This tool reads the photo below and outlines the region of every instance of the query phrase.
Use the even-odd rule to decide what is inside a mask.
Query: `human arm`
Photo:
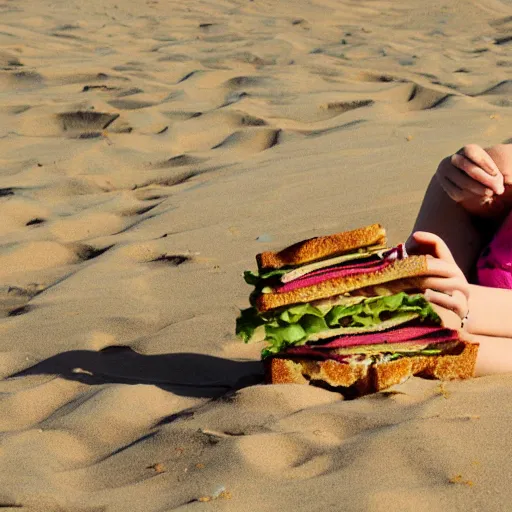
[[[464,328],[468,333],[491,336],[512,338],[512,290],[508,289],[487,287],[468,283],[464,275],[452,255],[448,247],[440,237],[431,233],[421,232],[415,232],[412,236],[415,245],[410,248],[413,253],[427,255],[428,275],[421,280],[421,286],[425,291],[426,298],[438,306],[456,313],[459,317],[459,321],[464,318]]]
[[[474,144],[469,144],[460,149],[457,153],[447,157],[441,161],[435,175],[443,189],[452,200],[459,204],[471,215],[478,218],[489,219],[501,222],[506,215],[512,208],[512,144],[500,144],[484,149]]]
[[[482,197],[467,195],[458,202],[442,188],[438,173],[433,177],[423,200],[413,231],[421,230],[437,234],[444,240],[451,251],[457,264],[468,278],[483,247],[493,235],[501,220],[512,208],[512,143],[487,149],[488,154],[498,166],[504,180],[504,194],[494,195],[491,203],[482,203]],[[512,290],[497,289],[468,284],[468,297],[458,294],[459,308],[463,307],[465,299],[470,313],[464,329],[460,330],[460,336],[469,341],[476,342],[480,345],[475,372],[477,376],[497,373],[512,372]],[[434,303],[435,308],[446,326],[455,329],[460,329],[460,317],[448,308]],[[412,234],[407,243],[408,252],[414,253],[416,243]],[[445,293],[450,294],[449,286],[445,287]]]
[[[479,347],[474,375],[477,377],[494,374],[508,373],[512,373],[512,339],[507,337],[496,337],[471,334],[463,331],[458,335],[465,340],[474,343],[478,343]]]
[[[512,338],[512,290],[499,288],[493,288],[476,285],[469,285],[469,309],[471,313],[465,325],[465,329],[470,333],[499,337],[505,337]]]
[[[459,330],[459,336],[463,339],[480,344],[475,372],[477,376],[497,373],[512,372],[512,290],[486,287],[468,284],[443,241],[433,233],[413,233],[412,239],[415,243],[412,249],[415,253],[426,254],[428,258],[429,275],[422,279],[421,285],[427,298],[432,304],[446,327]],[[460,319],[469,312],[462,328]]]

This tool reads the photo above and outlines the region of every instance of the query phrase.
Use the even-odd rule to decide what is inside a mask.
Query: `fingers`
[[[459,172],[453,172],[444,178],[460,189],[465,190],[479,196],[492,196],[494,192],[498,193],[497,188],[496,178],[491,176],[483,171],[474,164],[461,155],[456,154],[452,156],[451,161],[453,165],[459,169]]]
[[[443,189],[451,199],[458,203],[459,203],[467,199],[471,194],[466,192],[458,186],[447,177],[443,177],[438,175],[437,176]]]
[[[450,310],[454,312],[462,319],[467,315],[467,300],[465,296],[459,292],[454,292],[452,296],[435,290],[427,289],[424,294],[425,298],[430,302],[439,306]]]
[[[494,192],[489,189],[483,189],[485,190],[484,194],[477,194],[463,189],[458,186],[452,181],[447,177],[441,180],[441,185],[443,189],[451,199],[457,203],[461,203],[467,201],[477,201],[481,204],[485,204],[493,201]]]
[[[416,253],[433,256],[427,259],[428,276],[419,279],[417,284],[419,288],[425,290],[425,297],[431,302],[443,308],[451,310],[464,319],[467,312],[470,289],[466,278],[456,263],[448,247],[440,237],[432,233],[424,232],[415,232],[411,237],[415,245]]]
[[[504,191],[504,178],[497,165],[489,154],[480,146],[473,144],[469,144],[450,157],[445,158],[440,164],[437,170],[436,175],[442,187],[451,199],[459,203],[468,200],[481,200],[484,204],[490,201],[494,195],[501,195]]]
[[[461,188],[465,189],[478,195],[483,195],[486,189],[489,189],[500,196],[504,191],[503,176],[498,171],[497,175],[494,170],[495,166],[494,162],[492,174],[487,165],[483,168],[472,160],[463,155],[456,153],[450,159],[451,164],[462,172],[458,173],[450,173],[449,179]]]
[[[469,160],[481,169],[487,173],[492,176],[498,176],[500,172],[496,164],[489,154],[481,147],[475,144],[469,144],[460,149],[456,154],[465,156]]]
[[[430,289],[448,295],[452,295],[456,292],[462,294],[467,300],[470,294],[469,285],[465,281],[457,277],[451,278],[435,277],[423,279],[421,285],[423,289]]]
[[[451,277],[460,276],[464,275],[454,260],[453,257],[444,243],[443,243],[448,253],[447,255],[441,254],[438,256],[427,260],[429,275],[437,276],[442,277]]]
[[[455,263],[455,261],[450,250],[444,241],[436,234],[427,232],[418,231],[412,234],[412,237],[414,241],[414,253],[429,255],[449,263]],[[433,263],[438,260],[433,260],[429,262],[429,270],[435,270],[430,268],[430,265],[433,265],[439,267],[438,263]]]
[[[439,183],[443,189],[452,200],[459,203],[469,199],[477,199],[488,196],[482,195],[487,193],[488,188],[484,185],[466,176],[470,182],[466,180],[463,184],[461,176],[465,175],[463,171],[454,166],[451,161],[451,157],[447,157],[441,161],[435,175]],[[468,185],[468,183],[471,184],[471,188],[480,194],[475,195],[474,193],[464,188],[464,185]],[[487,176],[489,180],[492,177]],[[492,195],[493,191],[489,189]],[[456,182],[460,183],[459,187]]]

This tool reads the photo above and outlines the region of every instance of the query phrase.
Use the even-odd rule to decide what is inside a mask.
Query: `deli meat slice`
[[[391,264],[397,259],[403,259],[407,257],[404,245],[401,244],[396,247],[389,250],[378,255],[371,255],[366,261],[355,263],[350,263],[322,268],[308,273],[305,275],[292,280],[286,280],[287,282],[281,286],[277,287],[274,292],[279,293],[283,293],[306,287],[315,285],[327,280],[331,279],[381,271]]]
[[[381,271],[394,262],[391,260],[379,260],[375,262],[367,262],[360,264],[356,264],[348,266],[329,268],[313,272],[301,278],[297,279],[278,287],[274,291],[277,293],[283,293],[292,291],[296,289],[303,288],[310,286],[316,285],[324,281],[331,279]]]
[[[330,349],[377,344],[384,344],[413,342],[430,344],[458,340],[458,332],[447,328],[427,326],[412,326],[386,332],[376,332],[367,334],[340,336],[326,343],[300,347],[292,347],[287,350],[288,353],[300,353],[301,349],[310,349],[313,347],[316,349]]]
[[[389,343],[412,342],[426,342],[431,343],[444,342],[458,339],[458,335],[457,331],[441,327],[425,326],[411,326],[395,330],[358,335],[342,336],[322,345],[328,348],[335,348],[351,346]]]

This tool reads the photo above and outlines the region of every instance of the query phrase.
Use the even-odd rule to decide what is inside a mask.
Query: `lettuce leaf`
[[[258,327],[265,324],[265,320],[263,316],[259,315],[255,308],[252,307],[242,310],[240,316],[236,320],[236,334],[241,337],[244,342],[250,342],[253,337],[255,332]]]
[[[369,326],[374,325],[380,322],[384,313],[387,312],[391,313],[396,312],[404,313],[409,312],[417,313],[422,320],[430,316],[433,319],[438,316],[434,313],[435,317],[432,316],[433,310],[425,307],[426,300],[420,295],[408,295],[403,292],[395,295],[380,297],[373,297],[357,304],[354,304],[348,307],[344,306],[334,306],[327,315],[326,320],[330,327],[341,326],[345,318],[350,318],[351,325]]]
[[[246,342],[252,341],[257,328],[263,326],[268,347],[261,352],[263,357],[278,353],[288,346],[295,346],[304,345],[309,337],[317,333],[332,330],[339,330],[344,327],[376,327],[382,322],[391,318],[403,316],[407,313],[413,313],[423,321],[428,320],[438,325],[442,321],[422,294],[410,295],[403,292],[395,295],[368,298],[356,304],[324,305],[317,307],[311,304],[299,304],[264,313],[260,313],[253,307],[243,310],[236,322],[236,333]]]
[[[262,281],[276,276],[280,277],[290,271],[289,270],[278,269],[272,270],[262,274],[261,275],[257,273],[250,271],[244,271],[244,279],[247,284],[256,286],[260,288]]]

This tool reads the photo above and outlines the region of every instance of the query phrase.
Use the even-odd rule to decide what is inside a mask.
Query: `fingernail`
[[[497,188],[497,194],[500,195],[504,193],[504,187],[505,186],[501,185]]]

